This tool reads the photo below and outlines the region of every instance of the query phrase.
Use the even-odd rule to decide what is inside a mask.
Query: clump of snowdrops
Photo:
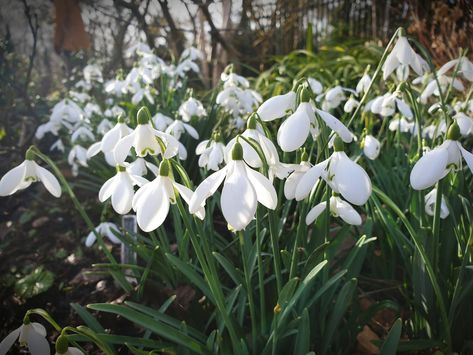
[[[26,152],[25,161],[8,172],[0,181],[0,195],[11,195],[39,181],[55,198],[66,192],[90,230],[85,242],[90,248],[96,240],[110,262],[97,266],[108,271],[129,296],[123,304],[93,304],[79,310],[86,326],[61,327],[43,310],[29,310],[22,325],[0,343],[0,355],[6,352],[17,339],[35,354],[50,353],[45,327],[29,318],[41,317],[61,334],[56,340],[56,353],[81,353],[81,342],[92,342],[105,353],[114,353],[120,344],[136,355],[153,351],[206,354],[295,353],[341,354],[354,347],[356,337],[376,311],[388,309],[400,317],[376,344],[383,353],[435,348],[443,352],[468,351],[473,315],[468,304],[472,294],[471,253],[473,230],[472,188],[473,66],[465,53],[436,69],[426,50],[399,28],[378,59],[367,66],[353,58],[349,67],[339,62],[327,63],[310,54],[299,60],[289,59],[295,75],[281,76],[278,66],[261,75],[258,87],[263,83],[274,89],[263,97],[230,65],[222,75],[222,84],[200,99],[187,85],[187,78],[198,69],[199,52],[190,47],[175,64],[167,64],[144,45],[137,45],[129,52],[138,59],[131,71],[104,83],[99,66],[88,65],[77,88],[53,108],[50,120],[38,128],[37,138],[52,134],[59,138],[50,149],[68,150],[68,160],[78,180],[93,172],[92,163],[108,172],[96,190],[102,209],[113,210],[118,218],[93,222],[55,163],[34,145]],[[143,297],[151,283],[174,289],[183,283],[190,284],[199,295],[185,320],[171,316],[176,295],[161,304],[146,304]],[[109,333],[89,314],[90,310],[117,314],[145,330],[142,336]],[[103,239],[127,246],[137,254],[137,264],[120,264]],[[119,227],[119,215],[135,215],[139,230],[136,234]],[[369,309],[361,310],[358,298],[378,293]],[[98,103],[89,93],[101,87],[107,100]],[[341,71],[344,76],[327,77]]]

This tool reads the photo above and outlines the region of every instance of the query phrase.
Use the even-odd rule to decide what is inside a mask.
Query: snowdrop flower
[[[425,154],[417,161],[412,170],[410,176],[410,182],[412,187],[416,190],[422,190],[432,186],[447,175],[452,169],[461,168],[462,156],[465,160],[470,170],[473,172],[473,154],[464,149],[458,141],[460,134],[460,128],[455,121],[448,130],[447,135],[447,139],[439,146],[431,150]]]
[[[0,181],[0,196],[7,196],[30,186],[33,182],[40,181],[49,192],[55,197],[59,198],[61,195],[61,187],[55,176],[50,172],[33,161],[33,153],[27,151],[25,157],[25,161],[5,174]]]
[[[175,120],[166,128],[165,132],[171,135],[177,139],[178,140],[179,140],[184,132],[187,132],[191,137],[195,139],[199,139],[199,135],[195,128],[191,126],[191,125],[180,120]]]
[[[315,95],[320,95],[323,89],[323,85],[317,80],[313,78],[309,77],[310,78],[307,78],[308,83],[312,91]]]
[[[138,157],[136,160],[128,164],[126,164],[126,169],[128,173],[132,175],[143,176],[147,174],[148,170],[150,170],[156,177],[158,174],[158,167],[154,164],[147,161],[143,158]]]
[[[98,134],[103,135],[113,128],[114,126],[112,122],[105,118],[103,119],[102,119],[98,126],[97,125],[96,131]]]
[[[434,216],[437,196],[437,190],[435,187],[434,189],[427,194],[426,194],[424,198],[425,204],[425,211],[427,215]],[[440,218],[443,219],[447,218],[449,214],[449,210],[444,197],[443,195],[441,199],[440,214]]]
[[[119,233],[119,229],[117,225],[113,223],[109,222],[101,222],[95,229],[96,233],[108,238],[112,243],[117,244],[121,244],[121,240],[116,237],[115,233]],[[86,247],[91,247],[95,243],[96,239],[96,234],[92,230],[87,236],[85,243]]]
[[[384,117],[392,116],[396,111],[396,109],[405,117],[410,120],[413,118],[413,114],[410,108],[402,99],[398,98],[397,93],[386,93],[385,95],[379,96],[372,101],[369,106],[372,113],[378,114]]]
[[[174,120],[172,118],[161,113],[158,113],[152,117],[152,120],[156,129],[164,132],[166,128],[174,122]]]
[[[282,117],[286,115],[288,111],[295,111],[296,100],[297,96],[295,92],[291,91],[285,94],[274,96],[270,98],[261,104],[257,111],[258,116],[264,121],[268,122]]]
[[[150,102],[148,103],[154,104],[154,99],[151,94],[150,88],[148,87],[141,87],[136,89],[134,94],[132,98],[132,103],[135,105],[139,104],[143,99],[144,98],[145,98]]]
[[[142,186],[149,181],[141,177],[129,174],[124,166],[118,165],[116,166],[117,171],[116,175],[106,181],[102,186],[99,192],[99,199],[101,203],[111,198],[112,207],[118,214],[126,214],[132,209],[132,202],[134,195],[134,185]]]
[[[247,123],[247,129],[240,135],[256,143],[260,147],[269,168],[268,175],[271,182],[275,176],[281,179],[285,179],[292,170],[292,165],[284,164],[280,162],[277,150],[272,141],[263,134],[261,126],[258,127],[254,116],[251,116]],[[239,140],[239,141],[243,149],[243,158],[249,166],[256,169],[263,167],[263,163],[257,151],[248,143],[243,139]],[[233,147],[236,144],[237,138],[233,138],[227,145],[225,149],[225,153],[226,161],[230,161]]]
[[[445,134],[447,131],[447,126],[446,121],[443,119],[441,120],[435,124],[427,125],[429,126],[424,126],[422,130],[422,137],[425,138],[433,139],[440,136],[441,135]]]
[[[104,111],[104,115],[107,117],[117,117],[121,115],[125,116],[126,114],[125,110],[122,108],[116,105],[115,105],[110,108],[109,108]]]
[[[293,171],[287,178],[284,185],[284,194],[286,199],[290,200],[295,199],[296,189],[301,179],[304,175],[312,166],[307,160],[307,154],[304,152],[299,165],[295,166]]]
[[[94,103],[88,102],[90,103],[87,103],[83,110],[86,117],[90,118],[94,115],[101,116],[102,114],[100,107],[100,106]]]
[[[458,65],[457,73],[462,76],[467,80],[471,82],[473,81],[473,63],[466,57],[460,57],[460,58],[452,60],[446,63],[438,70],[437,75],[441,76],[452,69]]]
[[[458,112],[453,118],[455,119],[460,129],[460,134],[463,136],[467,136],[471,134],[473,134],[473,118],[469,116],[462,112]]]
[[[381,145],[379,141],[373,136],[372,135],[368,135],[364,138],[363,147],[363,152],[366,157],[372,160],[374,160],[379,156]]]
[[[83,103],[91,100],[91,96],[86,93],[82,92],[77,92],[72,90],[68,92],[71,98],[81,103]],[[85,88],[83,89],[89,90],[90,88],[90,84],[83,83],[85,84],[81,86]],[[80,81],[75,84],[76,87],[80,87],[81,85],[80,86],[81,81]]]
[[[231,229],[238,231],[242,230],[253,220],[256,210],[258,202],[270,209],[275,209],[277,205],[277,194],[271,182],[265,176],[249,167],[243,159],[243,149],[240,143],[236,142],[233,148],[231,159],[225,167],[206,178],[196,189],[189,204],[189,209],[192,214],[205,206],[207,198],[214,194],[224,180],[221,196],[221,207],[223,215]]]
[[[453,79],[444,75],[442,75],[437,77],[437,80],[433,79],[429,82],[423,91],[420,97],[420,102],[425,104],[429,100],[427,99],[433,95],[440,97],[440,90],[444,93],[446,92],[449,85],[452,84],[452,87],[459,91],[463,91],[464,87],[461,81],[457,79]]]
[[[179,113],[182,118],[185,122],[190,122],[193,117],[197,117],[199,118],[204,116],[207,114],[201,102],[191,97],[188,100],[181,104],[179,108]]]
[[[155,230],[163,223],[169,211],[170,204],[174,204],[176,200],[175,188],[186,203],[190,202],[192,195],[192,191],[187,187],[177,183],[173,180],[170,165],[167,160],[163,160],[160,165],[159,170],[159,175],[152,181],[141,187],[136,193],[132,202],[133,209],[136,213],[138,226],[144,231],[149,232]],[[205,217],[205,208],[199,207],[192,212],[199,218],[203,220]]]
[[[326,111],[330,110],[331,109],[337,108],[346,97],[344,91],[344,89],[340,86],[335,86],[327,91],[324,96],[324,99],[322,103],[322,109]]]
[[[143,157],[149,154],[153,155],[162,154],[164,158],[168,159],[174,156],[178,153],[179,143],[174,137],[168,134],[155,130],[151,124],[150,121],[151,116],[148,109],[144,106],[137,112],[137,127],[129,134],[119,140],[114,149],[115,161],[119,164],[123,163],[127,157],[132,147],[134,147],[137,157]],[[165,149],[163,152],[162,150],[160,142],[164,145]]]
[[[394,119],[389,122],[388,130],[392,131],[396,131],[398,130],[403,133],[407,133],[408,132],[413,133],[413,132],[415,124],[416,123],[407,121],[404,117],[399,118],[401,119]]]
[[[355,91],[359,95],[366,92],[368,90],[369,86],[371,83],[371,77],[366,73],[365,73],[357,84]]]
[[[87,158],[87,149],[77,144],[71,148],[71,149],[68,155],[68,162],[72,167],[72,172],[74,176],[77,176],[78,172],[79,165],[84,167],[88,167]]]
[[[40,139],[44,138],[45,134],[49,132],[56,136],[59,134],[59,130],[61,129],[61,122],[51,121],[39,125],[35,133],[35,137],[40,140]]]
[[[52,146],[51,144],[50,151],[57,150],[63,153],[64,153],[65,149],[64,145],[61,139],[58,139]]]
[[[340,217],[342,220],[351,225],[361,225],[362,221],[361,217],[357,211],[348,203],[337,196],[331,196],[329,202],[329,207],[331,215],[335,217]],[[318,204],[311,209],[308,213],[305,220],[306,224],[308,225],[314,222],[326,208],[327,202],[325,201]]]
[[[127,57],[131,57],[136,54],[141,55],[152,54],[152,50],[150,48],[146,43],[139,42],[131,46],[126,50],[125,54]]]
[[[103,81],[101,68],[97,65],[93,64],[89,64],[84,67],[83,71],[83,75],[86,82],[91,83],[92,81],[96,81],[101,83]]]
[[[244,77],[232,72],[228,73],[224,71],[221,75],[221,79],[224,83],[225,88],[229,87],[240,86],[244,88],[248,88],[250,84],[248,80]]]
[[[126,90],[128,83],[126,80],[115,79],[108,81],[105,85],[105,90],[107,93],[111,93],[116,96],[119,97],[126,93],[127,90]]]
[[[404,77],[400,78],[405,80],[409,74],[409,67],[413,69],[417,75],[422,76],[428,66],[424,59],[421,57],[413,50],[403,32],[402,30],[394,47],[384,63],[382,68],[383,72],[383,80],[386,80],[393,71],[400,68]]]
[[[346,102],[344,106],[344,112],[349,113],[350,113],[359,105],[359,101],[355,100],[351,95],[350,97]]]
[[[17,339],[19,340],[21,346],[27,346],[32,355],[50,355],[50,347],[46,337],[47,333],[45,328],[42,324],[35,322],[31,322],[25,317],[24,323],[18,328],[9,333],[0,344],[0,354],[5,355]]]
[[[215,171],[219,170],[219,166],[223,163],[224,159],[225,150],[225,146],[219,139],[219,135],[211,140],[205,140],[199,143],[196,148],[196,155],[200,155],[198,162],[200,167],[205,167],[206,169]]]
[[[364,169],[349,158],[343,150],[343,141],[337,136],[334,142],[334,152],[328,159],[310,168],[304,175],[297,186],[295,196],[296,200],[299,201],[307,197],[321,176],[334,192],[342,195],[343,198],[352,204],[359,205],[363,205],[367,201],[371,194],[372,190],[371,181],[368,175]]]
[[[80,107],[76,103],[69,99],[64,99],[57,103],[53,108],[52,113],[50,117],[50,121],[61,122],[66,121],[73,124],[81,120],[84,115],[84,113]]]
[[[95,137],[91,130],[91,128],[86,126],[80,126],[72,132],[71,137],[71,143],[75,143],[76,141],[80,139],[85,140],[95,140]]]
[[[192,138],[196,139],[200,138],[198,132],[190,125],[179,120],[176,120],[168,126],[165,131],[168,134],[172,136],[178,140],[182,137],[182,133],[187,132]],[[183,144],[179,141],[179,158],[184,161],[187,157],[187,150]]]
[[[115,167],[116,163],[114,156],[113,151],[120,139],[126,136],[132,132],[132,129],[126,125],[122,115],[119,115],[116,125],[112,129],[105,133],[100,142],[96,142],[87,149],[87,159],[89,159],[96,155],[100,152],[104,152],[107,163]]]

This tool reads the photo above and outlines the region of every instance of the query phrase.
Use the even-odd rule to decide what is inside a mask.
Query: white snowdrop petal
[[[87,235],[85,243],[86,247],[90,247],[95,243],[96,239],[95,233],[92,231]]]
[[[286,115],[286,111],[292,109],[293,111],[295,107],[296,97],[296,93],[291,91],[288,93],[283,95],[279,95],[272,97],[267,100],[258,108],[257,113],[263,121],[271,121],[275,119],[280,118]]]
[[[277,137],[277,141],[282,150],[286,152],[291,152],[301,147],[305,142],[309,134],[311,118],[309,115],[308,107],[310,107],[310,103],[301,103],[296,111],[283,122],[278,131]]]
[[[207,146],[209,142],[209,140],[204,140],[197,145],[195,153],[198,155],[199,155],[203,154],[206,149],[208,148]]]
[[[335,117],[329,113],[318,109],[315,109],[317,113],[326,124],[329,128],[336,132],[345,143],[349,143],[353,140],[353,136],[352,134],[346,126],[339,120]]]
[[[26,342],[27,340],[28,348],[29,350],[32,355],[49,355],[50,353],[50,347],[45,335],[36,332],[36,327],[33,331],[32,329],[28,332]]]
[[[369,199],[372,189],[370,178],[364,169],[347,157],[344,152],[340,152],[340,158],[332,171],[334,175],[333,180],[341,195],[349,202],[356,205],[362,205]]]
[[[69,354],[67,355],[83,355],[83,352],[77,348],[73,347],[68,347],[67,353]]]
[[[114,155],[115,161],[119,164],[123,163],[126,159],[134,142],[134,140],[136,133],[134,132],[120,139],[113,149],[114,151]]]
[[[145,195],[141,198],[136,207],[137,212],[136,214],[139,227],[146,232],[150,232],[158,228],[164,221],[168,214],[170,203],[165,190],[164,186],[160,184],[156,184],[147,195]]]
[[[25,177],[26,171],[26,165],[24,161],[23,163],[12,169],[5,174],[0,181],[0,196],[7,196],[12,194],[18,190],[18,187]]]
[[[178,183],[174,182],[173,184],[176,189],[180,195],[188,205],[193,195],[193,191],[187,187]],[[205,208],[201,206],[195,214],[196,216],[202,220],[205,218]]]
[[[306,224],[308,225],[314,222],[326,208],[326,202],[322,202],[318,204],[311,209],[306,216],[305,221]]]
[[[199,208],[205,205],[205,200],[215,192],[218,188],[225,178],[227,169],[223,168],[207,177],[195,190],[189,204],[189,210],[192,214],[196,213]]]
[[[233,171],[226,179],[222,190],[221,199],[221,207],[224,218],[233,229],[237,231],[244,229],[251,221],[253,219],[256,212],[257,204],[257,197],[253,187],[246,175],[244,165],[237,165]],[[240,161],[236,163],[245,164]]]
[[[396,99],[397,108],[398,108],[402,115],[409,119],[413,119],[413,115],[412,111],[408,105],[402,100],[398,99]]]
[[[273,185],[268,178],[267,178],[262,174],[248,167],[246,169],[247,175],[255,191],[258,201],[266,207],[273,210],[277,207],[277,194],[275,189]]]
[[[422,190],[432,186],[444,175],[448,160],[448,150],[436,148],[426,153],[417,161],[412,170],[410,176],[410,185],[416,190]]]
[[[299,172],[294,172],[288,176],[285,182],[284,187],[284,194],[286,198],[286,199],[290,200],[295,198],[296,189],[299,182],[303,175],[303,173]]]
[[[20,327],[14,330],[7,335],[0,343],[0,354],[4,355],[5,354],[6,354],[18,338],[20,334],[21,329],[21,325]]]
[[[183,124],[183,125],[186,130],[189,134],[189,135],[195,139],[199,139],[199,135],[196,129],[190,125],[186,123]]]
[[[87,149],[87,159],[89,159],[98,154],[101,150],[101,142],[97,142],[93,144]]]
[[[302,200],[308,196],[322,174],[323,169],[319,165],[315,165],[306,172],[300,179],[297,185],[295,193],[295,199],[298,201]]]
[[[40,166],[37,166],[36,169],[37,174],[39,179],[43,184],[48,191],[55,197],[58,198],[60,197],[62,192],[60,183],[57,179],[51,172],[44,168]]]
[[[391,52],[386,59],[385,63],[383,65],[383,80],[386,80],[393,71],[397,68],[399,64],[398,60],[393,52]]]
[[[104,183],[99,191],[99,195],[98,195],[100,203],[101,202],[103,202],[109,198],[112,194],[115,188],[116,174],[115,176],[109,179]]]
[[[361,217],[357,211],[348,203],[338,198],[337,201],[336,205],[337,211],[338,216],[347,223],[353,225],[361,225],[362,221]]]
[[[473,154],[465,149],[458,143],[461,153],[469,168],[472,173],[473,173]]]
[[[117,125],[116,126],[106,133],[105,134],[102,138],[102,139],[100,143],[101,150],[104,152],[109,152],[113,150],[115,146],[118,142],[120,138],[120,128],[117,123]]]
[[[125,214],[129,212],[132,207],[132,203],[134,192],[131,181],[128,176],[125,176],[126,173],[120,173],[116,185],[116,189],[112,194],[111,199],[112,205],[115,211],[120,214]]]

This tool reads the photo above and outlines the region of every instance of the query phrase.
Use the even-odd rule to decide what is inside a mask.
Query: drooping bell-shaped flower
[[[190,189],[183,185],[176,183],[172,177],[171,167],[167,160],[163,160],[160,165],[159,170],[159,175],[152,181],[142,186],[136,193],[133,199],[132,205],[133,209],[136,213],[138,226],[144,231],[149,232],[155,230],[163,223],[169,211],[170,205],[176,203],[176,197],[174,189],[176,189],[185,202],[189,203],[191,199],[192,193]],[[197,208],[194,212],[201,220],[205,218],[205,208]]]
[[[286,179],[284,186],[284,194],[286,199],[290,200],[295,198],[296,193],[296,189],[301,179],[304,175],[312,166],[308,161],[308,157],[305,151],[302,155],[300,164],[293,167],[293,172],[289,174],[289,175]]]
[[[114,153],[115,159],[118,164],[122,164],[127,157],[132,147],[134,147],[137,156],[143,157],[149,154],[154,155],[161,154],[166,160],[174,156],[178,153],[179,143],[174,137],[166,133],[155,130],[150,122],[151,117],[147,108],[144,106],[137,112],[137,126],[133,132],[125,136],[119,140],[114,149]]]
[[[463,136],[467,136],[473,134],[473,118],[467,115],[463,112],[459,112],[453,117],[458,125],[460,130],[460,134]]]
[[[302,146],[308,138],[311,129],[311,125],[316,125],[315,114],[310,102],[306,101],[307,102],[301,102],[295,112],[288,117],[281,125],[278,131],[277,138],[278,144],[284,152],[291,152],[296,150]]]
[[[372,113],[378,114],[384,117],[392,116],[397,110],[405,117],[410,120],[414,117],[412,111],[408,105],[398,96],[399,92],[393,93],[387,93],[374,99],[370,104],[370,109]]]
[[[437,71],[437,75],[439,76],[443,75],[458,65],[457,74],[461,75],[467,80],[471,82],[473,81],[473,63],[466,57],[460,57],[460,58],[452,60],[446,63]]]
[[[217,171],[224,160],[225,150],[225,145],[220,141],[219,134],[216,134],[214,138],[210,140],[205,140],[199,143],[196,148],[196,154],[200,156],[198,161],[199,167],[205,167],[209,170]]]
[[[372,135],[368,135],[364,138],[363,147],[363,152],[366,157],[372,160],[375,160],[379,155],[381,147],[381,143],[373,136]]]
[[[389,123],[388,129],[391,131],[398,131],[398,130],[403,133],[407,133],[408,132],[413,133],[415,127],[415,123],[407,121],[404,117],[399,118],[401,119],[392,119]]]
[[[192,196],[189,206],[190,213],[194,213],[205,206],[207,198],[213,195],[220,185],[224,182],[221,197],[221,207],[223,215],[232,230],[238,231],[244,229],[253,219],[255,215],[258,202],[270,209],[275,209],[277,205],[277,194],[271,182],[262,174],[252,169],[245,163],[242,145],[237,141],[233,147],[231,159],[225,167],[206,178],[197,188]]]
[[[399,68],[404,72],[403,76],[407,77],[409,74],[409,68],[413,69],[417,75],[421,76],[428,68],[428,66],[424,59],[415,52],[410,45],[404,31],[399,31],[399,37],[394,47],[384,63],[382,68],[383,72],[383,79],[386,80],[393,71]]]
[[[78,144],[75,144],[71,149],[68,155],[68,162],[71,166],[73,175],[77,177],[78,173],[79,166],[88,167],[87,158],[87,149]]]
[[[308,80],[307,81],[310,87],[310,88],[315,95],[318,95],[322,93],[323,87],[322,83],[315,79],[315,78],[310,77],[306,79]]]
[[[121,240],[116,237],[115,233],[119,233],[119,228],[115,223],[107,222],[103,222],[95,227],[95,232],[103,236],[108,238],[112,243],[117,244],[121,244]],[[90,247],[94,244],[96,240],[96,236],[93,230],[87,235],[85,243],[86,247]]]
[[[461,168],[462,160],[462,156],[473,173],[473,154],[464,149],[458,140],[460,137],[460,130],[458,125],[455,121],[448,130],[447,135],[447,139],[439,146],[429,151],[425,154],[417,161],[412,170],[410,176],[410,182],[412,187],[416,190],[423,190],[432,186],[448,174],[453,169]]]
[[[359,101],[358,101],[351,96],[346,102],[344,106],[344,112],[349,113],[350,113],[359,106]]]
[[[47,333],[45,328],[42,324],[35,322],[30,322],[26,316],[24,322],[20,327],[14,330],[7,335],[0,344],[0,354],[2,355],[6,354],[15,342],[18,339],[21,346],[26,346],[32,355],[50,355],[50,347],[46,337]]]
[[[337,196],[331,196],[329,202],[330,214],[335,217],[340,217],[342,220],[351,225],[362,225],[362,220],[360,214],[348,203],[339,197]],[[325,211],[327,204],[326,200],[318,204],[311,209],[308,213],[305,220],[306,224],[308,225],[312,223],[319,217],[321,213]]]
[[[152,120],[156,129],[164,132],[168,126],[172,124],[175,121],[170,117],[168,116],[158,112],[153,116]]]
[[[124,166],[117,165],[117,171],[116,175],[106,181],[102,186],[99,192],[99,198],[100,202],[104,202],[109,198],[111,198],[112,207],[118,214],[126,214],[132,209],[132,202],[134,195],[134,185],[142,186],[149,181],[139,176],[129,174]]]
[[[328,90],[323,97],[322,108],[325,112],[326,111],[337,108],[346,97],[345,93],[345,89],[338,85]]]
[[[196,99],[192,97],[191,96],[188,100],[181,104],[179,108],[179,114],[185,122],[190,122],[193,117],[197,117],[199,118],[204,116],[207,114],[201,102]]]
[[[100,152],[102,152],[106,155],[108,154],[112,161],[113,165],[117,165],[114,159],[114,155],[110,153],[112,153],[115,147],[120,140],[122,138],[126,136],[132,132],[131,128],[126,125],[123,115],[119,115],[116,124],[113,128],[106,132],[100,141],[90,146],[87,151],[87,158],[89,159],[96,155]]]
[[[465,89],[462,82],[456,78],[451,78],[444,75],[439,75],[436,81],[433,77],[430,82],[427,84],[420,97],[420,102],[425,104],[432,95],[439,97],[441,93],[445,93],[450,85],[458,91],[462,91]]]
[[[126,164],[125,164],[127,172],[133,175],[142,176],[146,175],[148,173],[148,169],[150,171],[156,176],[158,175],[159,169],[156,165],[147,161],[143,158],[137,157],[133,162]]]
[[[25,161],[5,174],[0,181],[0,196],[7,196],[30,186],[33,182],[40,181],[44,186],[53,196],[57,198],[61,196],[61,187],[58,181],[54,175],[46,169],[40,166],[35,162],[33,160],[33,153],[27,151],[25,157]]]
[[[334,153],[326,160],[314,166],[308,170],[300,180],[297,186],[295,196],[298,201],[303,199],[308,196],[321,176],[334,192],[342,195],[343,198],[349,202],[356,205],[362,205],[368,201],[372,191],[371,181],[365,170],[349,158],[343,150],[343,141],[337,136],[334,142]]]
[[[257,111],[257,113],[261,120],[265,121],[265,122],[274,120],[282,117],[286,115],[288,111],[295,111],[296,99],[297,96],[295,92],[291,91],[285,94],[274,96],[270,98],[261,104]]]
[[[435,187],[434,189],[427,194],[426,194],[424,198],[425,204],[425,211],[427,215],[434,216],[437,196],[437,190]],[[450,213],[444,197],[443,195],[441,199],[440,210],[440,218],[443,219],[447,218]]]
[[[365,73],[357,84],[355,91],[359,95],[366,92],[368,88],[371,83],[371,77],[366,73]]]

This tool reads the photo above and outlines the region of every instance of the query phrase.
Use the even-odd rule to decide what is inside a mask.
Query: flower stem
[[[256,318],[256,313],[252,287],[251,282],[251,276],[249,270],[247,254],[245,247],[245,236],[243,230],[238,232],[240,246],[241,250],[243,267],[245,280],[245,287],[247,292],[247,296],[249,305],[250,314],[252,331],[252,335],[253,351],[256,352],[257,327]]]
[[[264,335],[266,328],[266,305],[265,296],[264,275],[263,264],[262,260],[261,247],[261,228],[260,226],[262,222],[261,215],[261,208],[257,208],[256,215],[256,248],[257,258],[258,272],[259,294],[259,298],[261,318],[261,331]]]
[[[277,221],[275,219],[275,215],[274,211],[269,211],[269,226],[270,232],[271,246],[273,254],[273,260],[274,264],[276,281],[277,289],[277,297],[278,299],[282,288],[282,277],[281,266],[280,253],[278,241]]]

